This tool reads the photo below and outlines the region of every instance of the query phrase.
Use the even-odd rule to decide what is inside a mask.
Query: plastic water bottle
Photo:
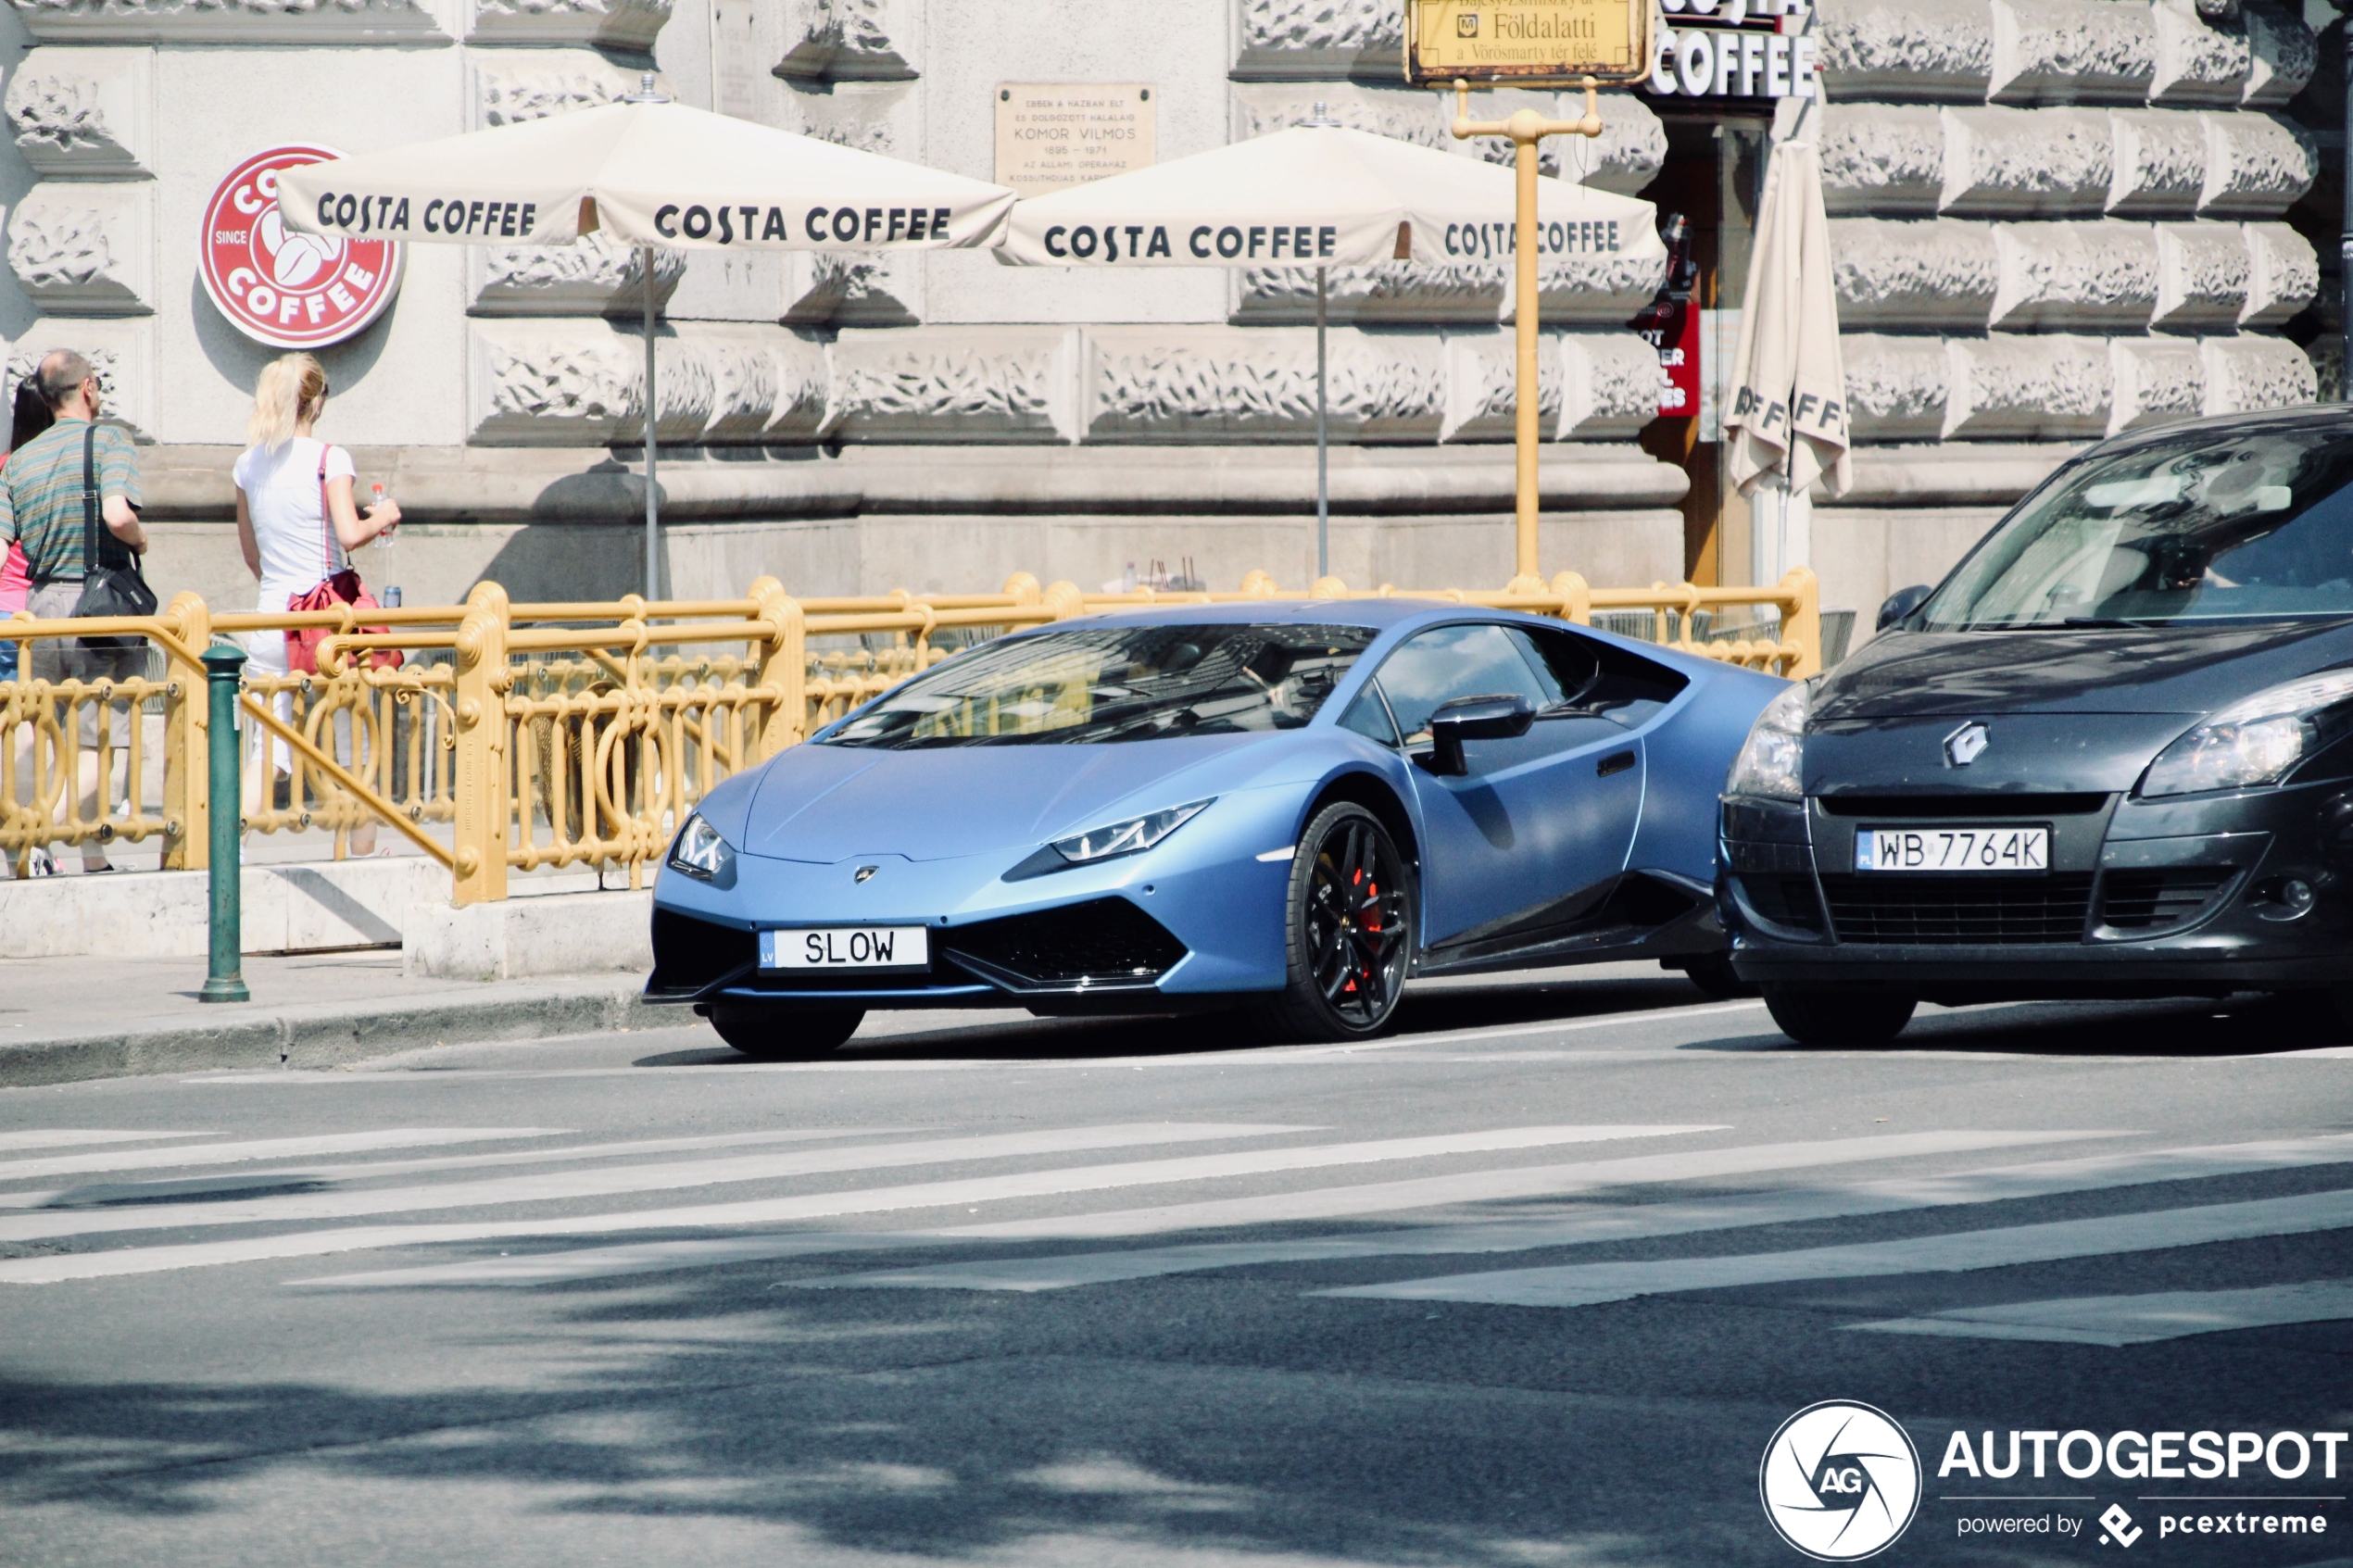
[[[392,530],[376,534],[372,542],[376,551],[388,553],[393,544]],[[373,483],[371,493],[372,506],[380,506],[388,499],[387,489],[382,482]]]

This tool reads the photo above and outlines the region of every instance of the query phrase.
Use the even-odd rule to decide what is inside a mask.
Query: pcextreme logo
[[[1802,1554],[1820,1562],[1845,1562],[1871,1557],[1897,1540],[1912,1522],[1921,1499],[1922,1466],[1917,1450],[1903,1427],[1876,1407],[1834,1399],[1806,1407],[1786,1420],[1768,1442],[1760,1466],[1759,1489],[1767,1517],[1782,1539]]]

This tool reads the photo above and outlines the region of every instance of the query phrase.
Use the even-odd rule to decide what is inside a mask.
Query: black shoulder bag
[[[83,461],[84,579],[82,592],[72,613],[73,618],[145,617],[155,615],[159,602],[141,572],[136,554],[101,524],[102,505],[94,470],[95,423],[85,429]],[[125,649],[145,646],[143,636],[91,636],[79,641],[93,649]]]

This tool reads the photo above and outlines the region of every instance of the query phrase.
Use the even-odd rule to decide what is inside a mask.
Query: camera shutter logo
[[[281,169],[339,157],[334,150],[315,144],[287,144],[255,154],[240,162],[219,184],[205,207],[198,255],[200,279],[214,306],[240,332],[260,343],[283,348],[315,348],[345,341],[365,330],[391,305],[399,289],[403,248],[397,242],[300,233],[286,227],[277,201],[276,176]]]
[[[1856,1562],[1877,1554],[1901,1537],[1916,1514],[1920,1499],[1922,1471],[1918,1453],[1905,1430],[1884,1412],[1865,1404],[1827,1400],[1804,1409],[1784,1422],[1768,1445],[1760,1469],[1758,1487],[1768,1519],[1785,1542],[1808,1558],[1831,1562]]]

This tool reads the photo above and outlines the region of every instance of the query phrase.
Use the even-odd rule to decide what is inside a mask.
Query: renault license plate
[[[928,968],[927,932],[923,926],[811,928],[762,931],[760,935],[761,968],[772,970],[857,971],[915,970]]]
[[[1863,828],[1856,835],[1855,867],[1857,872],[2044,872],[2049,870],[2049,831],[2048,827],[2007,827]]]

